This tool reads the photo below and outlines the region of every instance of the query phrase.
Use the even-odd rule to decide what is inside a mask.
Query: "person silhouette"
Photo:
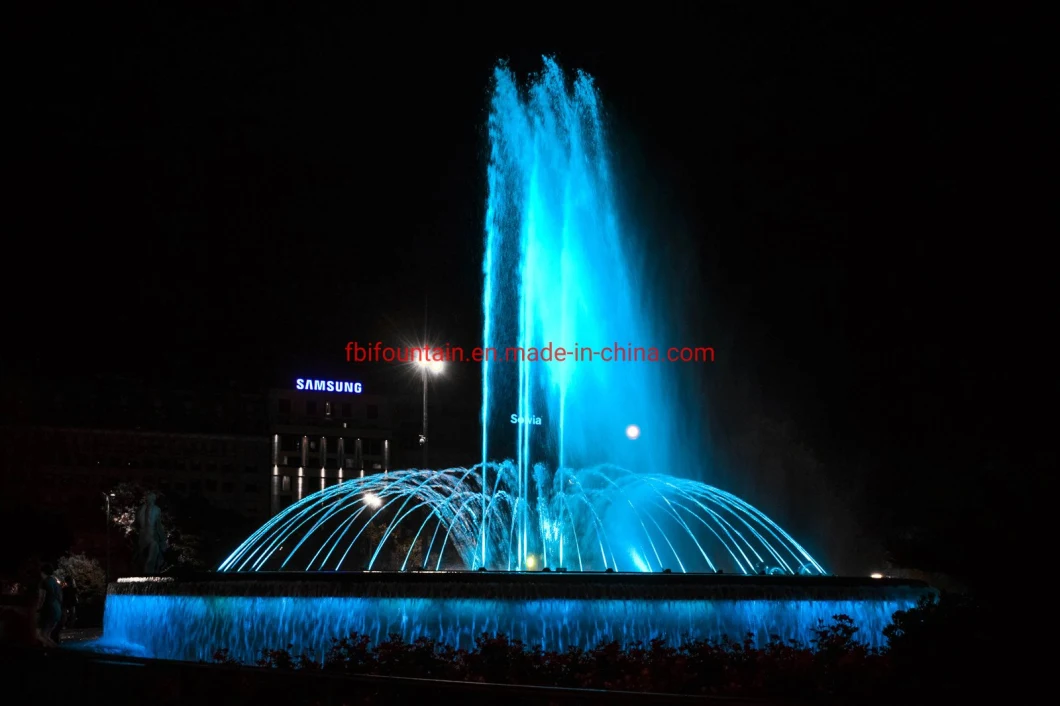
[[[46,564],[41,567],[41,580],[38,613],[38,624],[40,641],[46,646],[51,647],[58,646],[53,638],[53,634],[60,622],[62,615],[62,590],[57,577],[54,574],[54,569],[52,565]]]
[[[74,576],[71,574],[67,577],[63,587],[62,593],[63,611],[63,619],[61,624],[63,629],[71,629],[75,627],[77,615],[77,609],[79,602],[79,590]]]

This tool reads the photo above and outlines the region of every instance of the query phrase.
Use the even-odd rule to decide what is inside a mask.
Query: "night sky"
[[[942,556],[920,562],[975,561],[972,548],[1007,537],[1020,502],[1056,463],[1055,450],[1042,451],[1055,376],[1038,367],[1053,325],[1048,242],[1055,234],[1035,215],[1045,184],[1030,177],[1042,158],[1036,130],[1045,123],[1045,85],[1032,72],[1034,47],[1018,34],[1023,20],[906,14],[893,10],[673,11],[665,16],[598,18],[596,30],[577,43],[502,37],[502,18],[472,14],[450,19],[466,38],[436,29],[444,18],[290,16],[244,4],[239,10],[64,11],[24,18],[26,42],[6,110],[18,119],[6,150],[13,221],[6,243],[4,374],[33,379],[127,371],[166,380],[240,380],[252,385],[282,384],[299,372],[347,372],[343,348],[347,340],[399,342],[422,333],[426,300],[431,337],[471,347],[479,343],[488,81],[499,57],[523,74],[538,68],[543,53],[595,75],[607,106],[629,222],[652,244],[649,257],[681,308],[673,327],[681,345],[714,345],[720,362],[690,389],[709,412],[703,430],[719,440],[744,438],[763,418],[789,424],[785,439],[817,458],[828,487],[854,489],[860,533],[883,538],[916,526]],[[475,396],[478,372],[463,371],[447,395]]]

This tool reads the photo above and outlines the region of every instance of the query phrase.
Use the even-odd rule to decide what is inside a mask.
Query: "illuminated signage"
[[[309,379],[304,379],[300,378],[296,380],[296,389],[301,390],[327,392],[346,393],[360,394],[363,390],[362,382],[354,382],[327,380]]]
[[[542,425],[542,421],[541,417],[532,416],[524,417],[512,413],[510,420],[512,424],[538,425]]]

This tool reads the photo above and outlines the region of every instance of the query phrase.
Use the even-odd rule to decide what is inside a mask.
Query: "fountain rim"
[[[331,578],[414,577],[424,580],[451,579],[455,577],[478,579],[482,577],[508,577],[514,580],[522,580],[527,577],[558,579],[576,577],[595,578],[617,576],[643,581],[720,582],[767,582],[774,585],[778,582],[813,583],[856,583],[864,585],[896,584],[927,585],[923,580],[892,577],[875,578],[868,576],[773,574],[750,574],[717,572],[637,571],[538,569],[527,571],[488,570],[359,570],[267,571],[263,570],[245,571],[206,571],[165,573],[160,576],[126,577],[117,581],[156,581],[171,578],[177,580],[236,580],[242,578],[285,580],[327,579]]]
[[[474,592],[489,587],[547,591],[580,588],[615,589],[621,592],[643,589],[653,593],[674,591],[676,595],[702,590],[706,592],[731,590],[754,593],[771,590],[822,589],[826,591],[861,590],[932,590],[927,582],[914,579],[800,575],[758,575],[694,573],[576,571],[537,571],[528,572],[490,571],[359,571],[271,572],[261,571],[239,572],[195,572],[156,577],[126,577],[108,585],[107,595],[142,595],[146,593],[179,593],[183,587],[202,590],[207,586],[230,585],[235,589],[267,584],[271,587],[270,594],[287,586],[315,586],[325,590],[368,590],[398,587],[412,591],[449,588],[458,590],[464,588]]]

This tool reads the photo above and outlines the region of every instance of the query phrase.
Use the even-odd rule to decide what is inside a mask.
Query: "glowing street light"
[[[434,360],[428,360],[422,359],[416,362],[421,367],[432,373],[439,373],[443,371],[444,367],[444,361]]]
[[[883,574],[879,573],[872,573],[869,578],[876,579],[881,579],[883,578]]]
[[[111,514],[111,499],[116,497],[114,492],[109,493],[103,492],[102,495],[105,501],[106,524],[105,528],[106,546],[106,563],[105,584],[109,584],[111,575],[111,554],[110,531],[110,526],[112,521]]]
[[[419,439],[420,444],[423,449],[423,469],[426,470],[428,466],[428,439],[427,435],[428,423],[428,378],[429,374],[441,374],[444,369],[444,362],[437,360],[429,360],[422,356],[416,363],[420,367],[423,386],[423,401],[422,424],[422,432]]]

